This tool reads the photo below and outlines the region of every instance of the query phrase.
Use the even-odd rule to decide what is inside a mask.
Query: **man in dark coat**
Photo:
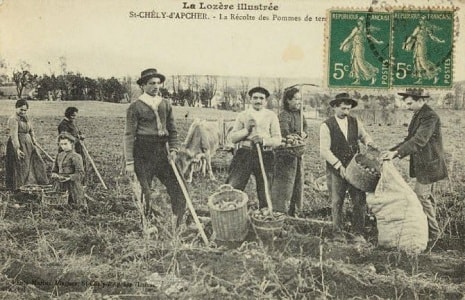
[[[333,237],[335,241],[345,242],[345,237],[343,233],[343,204],[347,191],[353,204],[353,218],[352,223],[355,233],[352,241],[362,243],[366,242],[363,236],[365,228],[365,217],[367,210],[365,192],[358,189],[349,183],[346,178],[346,169],[351,160],[359,151],[359,142],[377,149],[370,136],[366,131],[361,121],[356,118],[349,115],[351,109],[357,106],[357,102],[351,98],[347,93],[342,93],[337,95],[329,104],[335,110],[335,115],[322,123],[320,127],[320,155],[326,162],[327,183],[332,206]]]
[[[151,68],[142,71],[141,78],[137,80],[138,85],[142,88],[143,94],[127,108],[127,113],[125,135],[124,139],[126,166],[126,172],[131,178],[135,174],[140,184],[145,202],[145,214],[149,216],[152,212],[150,205],[151,197],[151,184],[156,176],[166,188],[171,200],[172,212],[177,218],[177,225],[180,226],[185,210],[186,202],[181,185],[170,165],[170,160],[175,161],[179,146],[178,135],[173,114],[173,110],[169,100],[161,97],[160,90],[165,79],[164,75],[158,73],[156,69]]]
[[[408,128],[408,135],[403,142],[381,155],[383,159],[403,158],[410,155],[410,167],[409,169],[410,177],[416,178],[416,184],[414,189],[422,205],[428,220],[429,230],[429,240],[434,241],[440,233],[440,230],[436,218],[436,212],[435,201],[432,194],[432,184],[440,180],[448,177],[444,156],[442,139],[440,118],[432,108],[426,104],[426,98],[430,97],[424,94],[423,89],[408,88],[404,93],[398,93],[403,99],[409,110],[415,112]]]

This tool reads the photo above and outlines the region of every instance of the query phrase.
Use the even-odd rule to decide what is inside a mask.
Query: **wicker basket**
[[[285,153],[293,156],[300,157],[304,154],[306,144],[298,144],[300,145],[288,146],[284,147],[280,147],[276,148],[276,151],[279,153]]]
[[[217,240],[224,241],[243,241],[248,233],[249,219],[247,213],[247,205],[248,199],[247,194],[228,185],[221,185],[219,191],[213,194],[209,197],[208,204],[211,217],[212,226]],[[225,208],[219,209],[216,203],[221,202],[233,202],[233,200],[236,204],[234,208]]]
[[[68,204],[68,195],[69,197],[68,191],[56,191],[52,190],[54,191],[44,191],[41,195],[41,200],[42,204],[47,205],[53,206],[66,205]]]
[[[29,185],[24,185],[19,188],[22,193],[26,193],[27,194],[41,196],[43,192],[47,192],[55,190],[54,189],[53,185],[43,185],[31,184],[27,184]]]
[[[357,188],[363,191],[368,192],[374,192],[380,178],[380,163],[375,159],[369,156],[360,153],[355,155],[349,164],[346,169],[346,177],[347,181]],[[372,171],[367,170],[368,167]]]
[[[256,218],[254,213],[251,213],[251,222],[256,233],[259,238],[263,240],[268,240],[272,239],[281,233],[284,223],[285,218],[285,214],[276,212],[273,213],[273,218],[269,219],[263,220]]]

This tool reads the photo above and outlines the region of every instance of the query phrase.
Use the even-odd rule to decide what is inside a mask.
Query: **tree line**
[[[13,73],[12,79],[16,86],[17,95],[18,99],[23,97],[23,92],[27,89],[36,89],[35,99],[44,100],[93,100],[111,102],[120,102],[128,92],[128,87],[124,83],[113,77],[108,79],[102,78],[93,79],[78,73],[76,74],[69,72],[66,74],[57,76],[53,75],[50,76],[45,74],[41,76],[34,74],[27,70],[21,70]]]
[[[35,90],[34,98],[41,100],[92,100],[118,103],[124,101],[128,102],[137,97],[141,91],[138,86],[134,84],[132,78],[128,76],[119,79],[112,77],[108,79],[100,77],[96,79],[81,74],[68,71],[65,57],[60,57],[61,75],[49,74],[39,76],[30,72],[30,65],[23,60],[12,74],[11,80],[6,74],[6,61],[0,57],[0,85],[13,80],[18,98],[25,97],[24,92],[29,89]],[[251,85],[249,77],[229,78],[225,77],[208,75],[169,75],[161,91],[163,96],[170,99],[174,105],[208,107],[230,110],[241,110],[245,108],[248,100],[247,92],[255,82]],[[394,93],[384,93],[370,94],[355,90],[350,93],[359,103],[360,108],[390,110],[396,106],[396,98]],[[465,82],[456,82],[453,89],[440,99],[440,106],[451,109],[463,109],[465,105]],[[329,102],[331,98],[329,91],[305,92],[303,96],[305,107],[315,109],[321,112],[329,110]],[[284,78],[266,79],[265,85],[269,88],[272,95],[269,100],[268,108],[279,109],[286,81]],[[260,77],[257,84],[261,83]]]

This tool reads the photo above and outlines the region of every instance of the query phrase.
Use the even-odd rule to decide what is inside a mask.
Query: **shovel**
[[[269,186],[264,164],[263,159],[262,152],[259,144],[258,143],[254,145],[256,145],[258,156],[260,167],[263,179],[265,191],[265,196],[268,207],[271,217],[273,217],[273,209],[271,199],[269,192]]]
[[[174,161],[175,160],[169,159],[170,166],[171,166],[185,198],[188,207],[197,227],[198,228],[204,243],[208,246],[209,242],[198,217],[194,208],[186,187],[185,186],[184,182],[178,170]],[[168,152],[169,154],[169,148],[168,150],[167,148]]]
[[[80,143],[82,147],[82,149],[85,155],[89,160],[91,164],[92,167],[96,173],[99,180],[103,186],[105,190],[108,190],[108,188],[103,180],[103,179],[96,166],[95,163],[89,153],[83,141],[80,141]]]
[[[47,158],[52,162],[56,161],[38,144],[36,142],[35,146],[44,153]]]

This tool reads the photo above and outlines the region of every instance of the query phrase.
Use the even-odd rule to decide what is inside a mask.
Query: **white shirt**
[[[347,141],[348,137],[348,118],[346,117],[342,119],[337,117],[336,116],[336,120],[339,126],[339,127],[346,139]]]
[[[256,133],[263,137],[263,145],[268,146],[275,147],[280,145],[281,141],[281,133],[280,129],[279,120],[276,114],[272,111],[268,109],[262,109],[258,111],[252,108],[251,108],[238,114],[232,131],[230,135],[232,143],[237,143],[247,138],[249,134],[247,128],[247,124],[250,119],[254,119],[256,123]]]

